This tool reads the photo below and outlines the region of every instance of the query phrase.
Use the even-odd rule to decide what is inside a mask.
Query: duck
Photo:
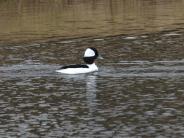
[[[79,64],[67,65],[62,67],[58,70],[56,70],[56,72],[64,74],[80,74],[94,72],[98,71],[98,68],[96,64],[95,65],[95,61],[97,58],[102,59],[103,59],[99,54],[96,48],[92,47],[90,47],[86,49],[84,53],[83,59],[86,64]]]

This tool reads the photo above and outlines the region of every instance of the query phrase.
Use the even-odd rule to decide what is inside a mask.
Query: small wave
[[[59,67],[56,65],[47,65],[41,64],[35,63],[37,64],[16,64],[16,65],[0,67],[0,75],[2,79],[2,77],[5,78],[13,78],[22,77],[20,78],[25,77],[32,77],[49,76],[53,76],[55,74],[55,70]]]
[[[165,34],[162,36],[169,36],[167,37],[172,36],[177,36],[181,35],[181,34],[173,32]]]
[[[99,72],[97,72],[96,76],[100,76],[117,77],[117,78],[122,77],[184,77],[184,60],[176,60],[168,61],[170,60],[156,61],[142,61],[136,60],[138,61],[122,61],[116,64],[113,63],[102,66],[99,65]],[[54,71],[60,67],[59,65],[50,65],[38,63],[34,63],[26,62],[27,63],[13,65],[11,66],[4,66],[0,67],[0,74],[1,78],[9,78],[22,77],[20,78],[27,77],[38,77],[49,76],[56,77],[59,75]]]
[[[117,64],[132,64],[143,65],[144,64],[145,65],[150,64],[148,65],[161,64],[170,64],[168,65],[177,64],[184,64],[184,59],[180,60],[169,60],[155,61],[149,61],[143,60],[129,61],[121,61]]]
[[[120,77],[184,77],[184,60],[176,60],[168,61],[170,60],[156,61],[143,61],[139,60],[141,61],[122,61],[117,64],[109,65],[108,69],[105,67],[103,67],[103,71],[101,71],[102,76],[105,75],[105,76]]]
[[[132,40],[137,39],[137,36],[129,36],[122,39],[128,40]]]

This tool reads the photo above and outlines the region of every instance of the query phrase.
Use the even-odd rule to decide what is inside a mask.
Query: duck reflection
[[[62,79],[63,77],[64,79],[65,84],[67,82],[69,84],[73,84],[68,86],[70,87],[66,89],[72,89],[77,92],[79,89],[80,91],[79,93],[78,91],[79,96],[81,93],[83,96],[81,97],[85,96],[86,100],[87,101],[83,101],[85,102],[90,114],[94,113],[97,109],[96,108],[97,104],[97,100],[96,97],[98,89],[97,88],[97,82],[96,84],[97,76],[96,74],[97,72],[90,74],[71,75],[62,75]],[[81,92],[81,90],[82,90],[84,91]],[[81,98],[80,100],[82,100]]]
[[[98,90],[97,91],[96,78],[98,76],[93,75],[89,75],[88,77],[87,75],[86,84],[86,95],[87,105],[89,109],[89,113],[91,114],[96,111],[97,102],[96,98],[96,94]]]

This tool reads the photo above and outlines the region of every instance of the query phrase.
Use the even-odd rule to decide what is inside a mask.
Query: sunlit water
[[[105,4],[103,0],[88,2],[73,2],[65,0],[54,0],[52,5],[51,1],[30,1],[33,5],[29,7],[27,1],[6,1],[0,1],[1,5],[0,13],[4,20],[0,20],[1,27],[0,64],[0,137],[4,138],[9,137],[31,138],[44,137],[71,137],[75,138],[79,137],[90,138],[96,137],[109,138],[131,138],[154,137],[163,138],[167,137],[178,138],[184,137],[184,61],[184,46],[183,13],[183,1],[143,1],[123,1],[117,0],[113,1],[109,0],[107,5],[112,5],[111,10]],[[83,52],[88,47],[96,47],[104,58],[96,63],[99,68],[99,72],[77,75],[65,75],[54,72],[60,67],[67,64],[82,63]],[[102,28],[95,24],[92,30],[84,25],[88,20],[83,20],[84,6],[86,10],[87,18],[97,21],[97,25],[106,22]],[[61,28],[66,26],[71,27],[74,21],[76,23],[74,27],[73,36],[70,31],[66,35]],[[143,24],[141,17],[143,13],[147,16],[144,27],[140,27],[139,23]],[[129,15],[137,15],[129,19],[119,19],[119,14],[124,14],[120,17],[127,17],[125,13]],[[61,14],[51,14],[50,11],[56,12],[57,8],[58,9],[67,11]],[[60,24],[63,18],[70,16],[68,20],[67,25],[65,20]],[[66,37],[79,37],[75,39],[67,39],[63,40],[63,36]],[[120,11],[125,3],[128,7],[124,6],[125,14]],[[55,17],[56,15],[59,23],[56,25]],[[93,37],[80,38],[82,35]],[[127,27],[123,26],[122,22],[126,22]],[[80,30],[77,26],[82,27],[86,27]],[[141,9],[141,13],[134,9]],[[37,39],[44,39],[44,41],[37,41]],[[105,22],[104,16],[109,19]],[[153,19],[149,23],[147,19]],[[104,37],[104,34],[112,35]],[[54,37],[51,39],[45,39],[49,37]],[[96,16],[99,18],[89,18],[92,17]],[[6,7],[8,4],[8,9],[1,7]],[[111,12],[111,17],[109,14],[109,9]],[[34,8],[35,13],[31,12]],[[115,18],[111,19],[113,14]],[[49,2],[50,8],[47,7]],[[129,9],[131,6],[134,10]],[[114,34],[122,34],[114,36]],[[136,22],[140,19],[141,22]],[[71,29],[66,28],[67,31]]]
[[[183,28],[184,24],[184,0],[92,0],[88,1],[80,0],[31,0],[27,1],[23,0],[0,0],[0,43],[4,43],[27,42],[34,40],[43,40],[48,39],[84,37],[108,36],[122,34],[153,32],[161,31],[166,29],[168,30],[178,28]]]

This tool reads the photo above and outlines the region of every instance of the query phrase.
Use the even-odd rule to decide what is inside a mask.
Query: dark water
[[[2,41],[0,49],[0,137],[4,138],[15,137],[21,138],[54,137],[80,137],[125,138],[145,138],[149,137],[166,138],[170,137],[175,138],[180,138],[184,137],[184,56],[184,32],[182,23],[183,21],[183,8],[179,7],[184,3],[182,0],[175,1],[143,1],[139,2],[131,1],[132,8],[135,9],[147,10],[138,7],[143,5],[147,8],[149,17],[153,16],[160,19],[160,22],[155,23],[150,29],[155,31],[147,31],[148,28],[138,33],[136,29],[131,27],[132,23],[128,28],[122,28],[120,32],[112,33],[112,35],[121,33],[121,35],[103,37],[103,33],[97,36],[90,32],[93,37],[70,39],[63,40],[63,37],[58,37],[42,42],[36,39],[45,38],[53,35],[51,30],[46,27],[46,32],[42,31],[43,35],[39,35],[35,39],[35,32],[32,34],[22,26],[18,25],[14,28],[19,30],[14,35],[12,27],[6,37],[2,37]],[[79,75],[64,75],[54,72],[62,65],[82,62],[83,53],[86,47],[96,47],[105,60],[98,60],[99,72]],[[55,0],[54,2],[56,7],[50,6],[50,9],[45,9],[45,12],[61,6],[67,11],[61,14],[69,14],[67,8],[72,8],[76,6],[80,9],[82,3],[90,9],[91,3],[98,3],[91,6],[104,12],[104,1],[81,2],[63,1]],[[23,16],[20,11],[21,19],[20,23],[27,25],[22,19],[31,18],[33,13],[23,6],[22,10],[31,16]],[[26,1],[1,1],[4,5],[15,6],[26,3]],[[119,6],[121,1],[116,0],[112,4],[115,10],[122,9],[115,6]],[[33,6],[29,9],[35,9],[35,15],[41,14],[43,10]],[[38,1],[34,1],[36,5],[47,5],[47,1]],[[25,39],[21,39],[23,35],[30,42],[24,44],[16,42],[21,42]],[[172,22],[163,22],[164,18],[177,19]],[[10,13],[14,17],[11,10],[4,9],[4,14]],[[100,11],[97,20],[104,20]],[[122,23],[118,26],[118,20],[114,20],[114,24],[121,28]],[[127,8],[127,15],[133,12]],[[131,34],[126,33],[126,29],[131,30]],[[108,30],[110,35],[109,25],[104,28]],[[154,7],[161,10],[154,10],[149,7]],[[173,11],[173,15],[168,15],[169,11]],[[6,41],[13,38],[11,44]],[[162,30],[155,29],[156,25]],[[119,17],[119,15],[115,12],[115,17]],[[110,17],[107,11],[106,17]],[[46,20],[44,24],[50,24]],[[161,23],[164,28],[159,27]],[[28,35],[21,33],[25,31]],[[68,7],[63,6],[64,2]],[[165,4],[165,9],[161,8]],[[80,19],[84,17],[82,13]],[[59,32],[59,36],[64,32]],[[80,33],[76,36],[81,37]],[[105,11],[109,10],[109,6]],[[97,16],[98,10],[95,12]],[[88,11],[90,16],[92,13]],[[80,18],[76,17],[76,21]],[[4,22],[0,19],[0,23]],[[50,31],[50,34],[45,33]]]
[[[0,108],[0,137],[86,137],[178,137],[184,137],[184,101],[183,103],[184,95],[184,53],[183,44],[184,32],[180,31],[173,31],[158,33],[133,36],[123,36],[109,37],[98,39],[76,39],[65,41],[60,41],[20,46],[20,45],[0,47],[1,54],[0,81],[0,89],[1,93]],[[97,62],[101,71],[95,73],[71,76],[58,74],[54,71],[66,63],[79,63],[86,45],[97,47],[105,59]]]

